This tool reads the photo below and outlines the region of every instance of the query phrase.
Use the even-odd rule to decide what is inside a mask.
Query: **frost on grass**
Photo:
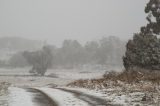
[[[143,105],[151,106],[156,105],[160,103],[159,101],[160,95],[159,97],[160,92],[159,87],[159,74],[157,73],[152,73],[148,74],[148,73],[137,72],[125,73],[127,72],[123,72],[121,73],[110,73],[106,75],[105,74],[103,78],[97,79],[79,80],[78,80],[68,84],[68,87],[75,87],[76,89],[80,88],[89,89],[86,92],[94,91],[90,94],[93,94],[93,92],[97,92],[99,96],[103,97],[112,104],[121,104],[122,106]]]

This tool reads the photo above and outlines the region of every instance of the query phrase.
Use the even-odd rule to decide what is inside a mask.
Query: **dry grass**
[[[73,87],[77,87],[91,89],[103,91],[106,94],[113,95],[113,97],[115,97],[121,95],[125,95],[130,98],[133,99],[132,103],[137,102],[143,104],[144,104],[144,106],[152,105],[155,106],[159,106],[160,100],[159,101],[160,95],[160,85],[159,87],[160,79],[160,72],[158,71],[140,70],[132,70],[128,71],[124,71],[120,73],[112,72],[107,73],[103,75],[103,78],[98,79],[78,80],[73,82],[67,85]],[[138,96],[134,96],[134,94],[139,94]],[[159,105],[154,105],[157,104]]]
[[[8,90],[8,87],[12,84],[5,82],[0,82],[0,96],[5,94]]]
[[[156,71],[152,71],[139,69],[138,71],[136,70],[124,71],[120,73],[110,72],[112,73],[104,74],[103,76],[105,80],[110,80],[115,81],[119,80],[126,83],[137,83],[143,81],[149,81],[155,84],[155,83],[158,84],[160,83],[160,71],[154,70]]]
[[[155,92],[156,86],[159,85],[160,81],[160,72],[158,71],[138,70],[140,71],[131,70],[129,71],[124,71],[120,73],[112,72],[107,73],[102,76],[104,77],[99,79],[81,80],[77,80],[73,82],[68,84],[67,86],[75,86],[84,88],[95,89],[113,88],[120,87],[123,91],[128,90],[133,92],[136,91],[142,91]]]

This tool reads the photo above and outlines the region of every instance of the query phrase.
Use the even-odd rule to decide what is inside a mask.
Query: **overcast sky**
[[[95,40],[100,38],[103,36],[108,36],[112,35],[117,36],[123,39],[132,37],[133,33],[138,32],[140,27],[146,23],[145,18],[146,14],[144,12],[144,7],[149,0],[0,0],[0,37],[5,36],[17,36],[40,40],[46,40],[51,43],[55,44],[59,44],[65,39],[76,39],[82,42],[89,40]]]

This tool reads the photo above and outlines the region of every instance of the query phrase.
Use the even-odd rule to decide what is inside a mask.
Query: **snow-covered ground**
[[[140,103],[142,98],[145,94],[141,92],[136,92],[128,94],[130,95],[124,94],[122,94],[114,92],[109,92],[114,90],[115,89],[111,89],[109,90],[108,88],[108,92],[107,92],[103,90],[95,90],[80,88],[76,88],[64,87],[65,89],[78,91],[83,93],[85,94],[92,95],[92,96],[100,98],[105,100],[108,101],[109,104],[121,106],[136,106],[136,104],[139,105],[137,104],[142,104]]]
[[[90,95],[103,99],[107,101],[111,104],[118,105],[126,106],[130,105],[126,103],[130,98],[124,95],[118,96],[117,97],[114,93],[111,95],[108,94],[110,93],[105,93],[101,90],[95,90],[80,88],[75,88],[65,87],[65,89],[74,90],[82,92],[86,94]]]
[[[8,100],[9,106],[35,106],[37,105],[32,102],[33,96],[33,95],[25,90],[17,87],[35,87],[39,89],[47,94],[55,101],[61,106],[73,106],[71,105],[78,106],[89,106],[90,104],[82,99],[89,99],[84,97],[76,98],[74,94],[58,89],[54,89],[45,87],[45,86],[54,84],[58,85],[58,87],[70,90],[76,90],[85,94],[90,95],[94,97],[98,97],[98,98],[106,100],[110,103],[112,102],[112,103],[125,105],[127,106],[127,105],[126,101],[130,101],[130,99],[128,96],[124,95],[118,96],[114,94],[107,93],[101,92],[103,91],[90,90],[86,89],[74,88],[65,87],[63,86],[75,80],[80,79],[85,79],[100,78],[105,72],[105,70],[97,71],[99,70],[89,70],[91,71],[83,70],[48,70],[48,71],[45,76],[53,74],[57,77],[45,77],[25,76],[27,77],[21,76],[1,76],[0,79],[2,81],[6,81],[12,83],[12,86],[15,86],[9,88],[9,102]],[[18,73],[18,75],[28,75],[28,68],[24,68],[26,69],[13,69],[15,70],[9,69],[0,69],[0,74],[4,74],[15,75]]]
[[[105,72],[105,70],[98,71],[96,70],[97,71],[93,70],[95,71],[80,70],[48,70],[48,72],[46,74],[48,75],[53,74],[59,77],[59,78],[66,79],[70,79],[74,80],[81,79],[87,79],[98,78],[102,77],[102,76]]]
[[[65,85],[75,80],[80,79],[87,79],[98,78],[102,76],[105,72],[105,70],[97,71],[99,70],[89,70],[91,71],[83,70],[76,70],[78,69],[68,70],[63,69],[57,70],[51,70],[53,69],[48,70],[45,77],[31,76],[24,76],[27,75],[31,75],[28,72],[29,68],[25,67],[27,68],[23,68],[7,69],[0,69],[0,82],[7,82],[11,83],[15,86],[43,86],[48,84],[52,84],[61,85],[59,86]],[[4,75],[6,76],[3,76]]]
[[[108,70],[100,70],[96,69],[98,70],[84,69],[48,69],[46,73],[46,77],[47,76],[51,74],[54,74],[56,77],[68,79],[85,79],[98,78],[102,76],[106,71],[111,71],[111,68],[106,69]],[[10,75],[17,76],[21,76],[19,75],[25,76],[30,75],[29,70],[32,68],[30,67],[27,67],[23,68],[0,68],[0,76],[4,76],[2,75],[8,76],[12,76]],[[123,68],[117,68],[114,70],[119,70],[117,69],[121,70]]]
[[[77,98],[70,93],[65,92],[57,89],[47,88],[39,88],[39,89],[48,95],[54,100],[57,102],[58,106],[89,106],[89,104],[88,103]]]
[[[155,106],[152,104],[156,104],[158,103],[151,103],[151,101],[142,101],[142,99],[145,95],[145,92],[133,92],[127,93],[121,92],[115,91],[115,88],[99,90],[93,90],[82,88],[61,87],[55,88],[41,87],[37,87],[33,89],[37,89],[43,92],[47,95],[59,106],[92,106],[93,104],[96,106],[98,106],[100,105],[97,105],[98,101],[100,103],[104,103],[109,104],[115,106]],[[25,90],[21,88],[14,87],[10,87],[9,90],[9,102],[8,100],[9,105],[6,106],[40,106],[33,102],[34,101],[33,98],[35,95],[31,94],[34,92],[28,92]],[[105,106],[104,104],[99,106],[104,106]],[[104,101],[101,102],[101,99],[102,100]],[[156,105],[158,106],[160,105]]]
[[[44,103],[41,100],[39,101],[40,103],[34,101],[35,92],[33,92],[34,89],[41,92],[45,93],[50,98],[54,101],[54,103],[58,105],[59,106],[94,106],[100,106],[96,104],[99,103],[101,104],[101,101],[98,100],[100,96],[95,95],[96,93],[91,94],[91,92],[89,93],[85,92],[88,90],[75,89],[67,88],[50,88],[44,87],[38,88],[34,88],[30,91],[27,92],[25,89],[21,88],[14,87],[10,87],[9,90],[9,102],[8,106],[52,106],[51,104],[49,105],[40,105]],[[77,95],[75,92],[75,94],[71,92],[65,91],[65,90],[74,90],[72,91],[76,90],[78,92],[84,92],[82,93]],[[42,95],[37,94],[38,98]],[[49,99],[47,98],[42,98],[45,99]],[[107,106],[105,105],[100,105],[103,106]],[[102,97],[99,99],[103,99]],[[61,89],[66,89],[64,90],[63,90]]]
[[[8,105],[11,106],[36,106],[32,101],[32,97],[30,93],[27,92],[23,89],[15,87],[10,87],[9,90],[9,98]]]

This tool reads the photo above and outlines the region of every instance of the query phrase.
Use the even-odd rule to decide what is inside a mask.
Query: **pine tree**
[[[127,45],[126,46],[126,52],[124,57],[123,58],[123,62],[124,66],[126,69],[127,70],[131,69],[135,67],[146,69],[155,70],[160,70],[160,40],[157,36],[159,33],[160,35],[160,0],[150,0],[147,4],[145,8],[145,13],[149,14],[148,15],[146,19],[148,20],[148,24],[145,26],[141,28],[141,32],[134,35],[133,39],[128,41]]]

